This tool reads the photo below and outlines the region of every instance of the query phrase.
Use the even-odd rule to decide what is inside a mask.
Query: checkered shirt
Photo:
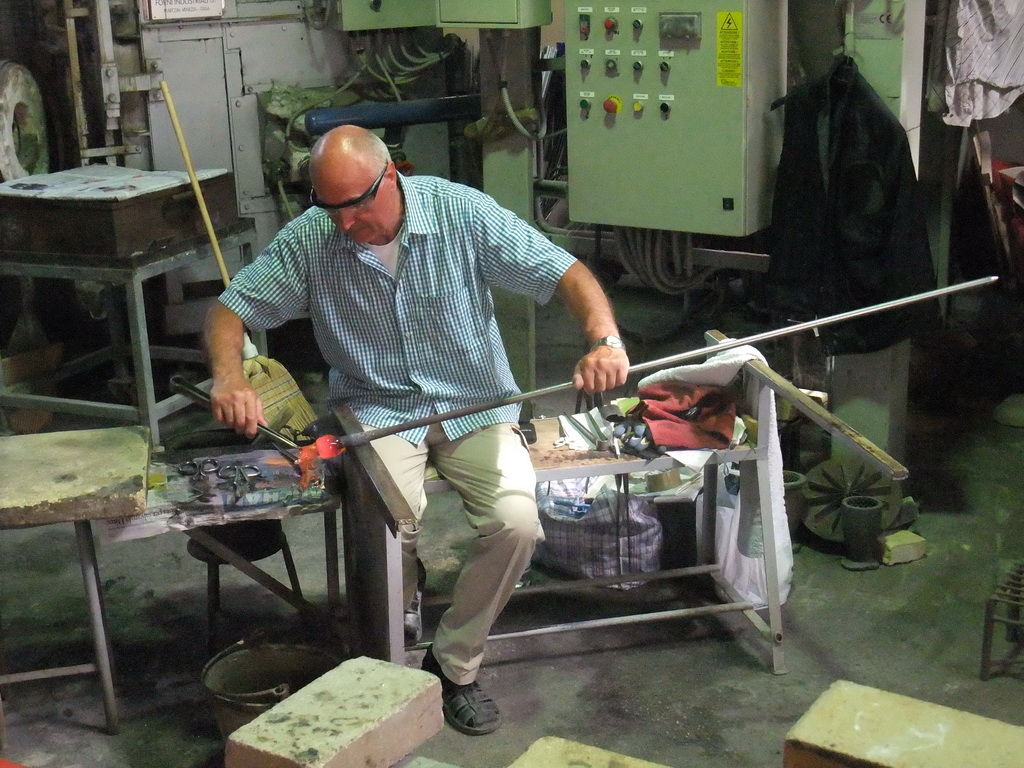
[[[406,213],[397,266],[397,278],[393,278],[374,253],[337,229],[324,211],[312,207],[285,226],[257,259],[238,273],[219,299],[253,331],[266,330],[308,312],[320,351],[330,367],[329,407],[346,403],[362,423],[381,427],[519,394],[498,330],[490,287],[499,287],[545,304],[575,257],[554,245],[531,226],[480,191],[436,177],[399,177]],[[515,404],[447,421],[442,426],[452,440],[482,426],[518,420],[519,405]],[[419,427],[400,434],[415,444],[422,441],[428,428]]]

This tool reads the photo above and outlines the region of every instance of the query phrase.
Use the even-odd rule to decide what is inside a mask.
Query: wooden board
[[[0,437],[0,528],[23,527],[63,522],[124,517],[142,514],[146,508],[146,492],[150,442],[148,428],[137,426],[120,427]]]

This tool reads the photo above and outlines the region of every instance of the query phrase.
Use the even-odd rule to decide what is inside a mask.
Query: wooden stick
[[[160,88],[164,97],[172,124],[194,193],[196,197],[209,240],[225,287],[229,285],[230,279],[222,253],[213,227],[199,182],[192,164],[181,126],[178,119],[167,83],[161,79]]]

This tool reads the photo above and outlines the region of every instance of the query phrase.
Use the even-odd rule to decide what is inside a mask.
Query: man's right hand
[[[238,374],[214,379],[210,394],[212,415],[220,422],[234,429],[236,433],[252,438],[257,434],[257,424],[267,425],[262,400],[242,372]]]

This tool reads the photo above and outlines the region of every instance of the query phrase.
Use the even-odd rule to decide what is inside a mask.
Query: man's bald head
[[[346,125],[331,130],[317,141],[310,152],[310,179],[315,197],[316,205],[325,209],[338,228],[355,241],[377,245],[387,244],[397,236],[404,220],[404,203],[398,183],[397,171],[391,160],[387,145],[373,133],[363,128]]]
[[[316,141],[310,152],[310,176],[314,187],[319,187],[319,182],[328,177],[351,172],[353,167],[367,164],[378,167],[390,161],[390,153],[385,143],[371,131],[354,125],[343,125],[329,131]]]

